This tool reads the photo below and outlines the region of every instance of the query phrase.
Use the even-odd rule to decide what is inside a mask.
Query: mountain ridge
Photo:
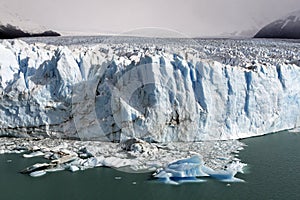
[[[292,39],[300,39],[300,10],[291,13],[283,17],[272,22],[265,26],[261,29],[255,34],[254,38],[271,38]]]
[[[24,37],[31,37],[52,36],[61,36],[58,32],[51,30],[43,26],[34,23],[29,20],[27,20],[16,14],[10,11],[6,7],[2,6],[0,6],[0,39],[10,39]]]

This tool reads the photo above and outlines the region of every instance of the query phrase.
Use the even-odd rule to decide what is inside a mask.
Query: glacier
[[[264,40],[230,40],[196,39],[191,42],[172,39],[157,39],[155,44],[150,39],[124,38],[103,39],[102,43],[94,43],[86,45],[78,44],[66,44],[70,38],[54,39],[62,41],[62,44],[49,44],[45,41],[23,40],[0,40],[0,136],[65,138],[88,140],[115,141],[125,141],[131,138],[140,138],[148,141],[167,142],[240,139],[300,127],[300,57],[299,50],[300,44],[296,41]]]

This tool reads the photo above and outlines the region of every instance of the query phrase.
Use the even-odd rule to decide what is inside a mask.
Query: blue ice
[[[243,182],[243,180],[234,177],[238,171],[234,168],[230,168],[225,170],[215,170],[205,165],[203,161],[200,156],[196,155],[189,158],[178,160],[169,164],[164,168],[156,172],[153,176],[160,181],[167,184],[173,184],[177,185],[182,183],[193,182],[202,182],[206,181],[198,178],[200,177],[210,177],[218,180],[224,182]]]

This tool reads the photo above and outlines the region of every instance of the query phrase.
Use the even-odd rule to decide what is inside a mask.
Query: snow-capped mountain
[[[0,39],[8,39],[21,37],[42,36],[59,36],[60,34],[54,31],[49,30],[45,27],[41,26],[23,18],[17,14],[14,13],[9,11],[6,7],[2,6],[0,6]]]
[[[269,24],[262,28],[254,37],[257,38],[279,38],[296,39],[300,39],[300,10],[299,10],[289,14],[288,15]]]

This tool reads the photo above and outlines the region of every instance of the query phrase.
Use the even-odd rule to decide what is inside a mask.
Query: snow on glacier
[[[49,45],[37,42],[16,40],[4,40],[0,42],[0,72],[1,78],[0,131],[1,135],[54,137],[59,138],[76,138],[107,141],[119,141],[135,137],[159,142],[178,141],[221,140],[244,138],[294,128],[300,126],[300,90],[299,43],[293,42],[258,40],[198,40],[192,44],[170,40],[158,44],[132,41],[125,42],[105,41],[99,44],[85,45]]]

